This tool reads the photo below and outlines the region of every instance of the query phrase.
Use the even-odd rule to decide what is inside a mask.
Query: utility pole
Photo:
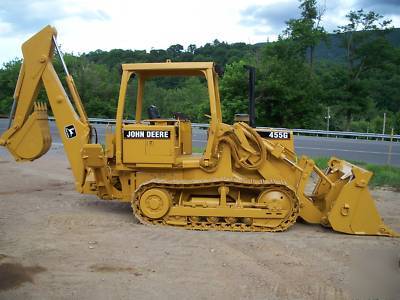
[[[393,138],[394,132],[394,128],[391,129],[391,134],[389,146],[387,161],[387,165],[390,165],[391,163],[392,150]]]
[[[244,66],[248,71],[249,76],[248,81],[248,88],[249,102],[248,106],[249,114],[249,125],[254,128],[255,126],[255,84],[256,68],[252,66],[246,65]]]
[[[330,108],[328,105],[327,112],[327,116],[325,118],[327,121],[327,131],[329,131],[330,125],[330,119],[331,117],[330,112]]]
[[[383,119],[383,127],[382,134],[385,134],[386,120],[386,112],[384,112]],[[383,136],[382,139],[383,140],[384,140]]]

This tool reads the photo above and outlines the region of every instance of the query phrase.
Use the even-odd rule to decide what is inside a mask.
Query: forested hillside
[[[327,41],[321,41],[317,46],[315,50],[315,55],[317,60],[327,60],[337,62],[345,62],[346,54],[346,47],[343,47],[343,42],[344,34],[340,33],[336,34],[330,33],[332,34],[327,34]],[[400,28],[394,28],[387,32],[385,37],[391,46],[398,48],[400,47]]]
[[[138,50],[126,50],[116,49],[109,51],[98,50],[79,55],[65,54],[65,60],[75,80],[89,116],[114,118],[119,88],[121,63],[138,62],[189,61],[214,61],[221,67],[220,90],[225,122],[232,123],[234,113],[247,113],[247,72],[243,65],[249,64],[256,67],[256,109],[258,126],[268,126],[325,129],[328,106],[331,113],[331,130],[347,130],[377,132],[382,132],[383,113],[387,115],[387,128],[400,132],[400,29],[393,29],[385,18],[373,12],[356,11],[348,13],[346,26],[339,27],[336,33],[328,34],[318,21],[324,16],[319,14],[314,0],[305,0],[300,3],[301,18],[286,21],[287,27],[276,42],[251,45],[244,43],[230,44],[216,40],[203,46],[190,45],[185,49],[181,44],[171,45],[168,49]],[[163,78],[149,82],[145,89],[145,103],[157,105],[163,117],[170,117],[173,112],[182,112],[189,116],[193,122],[204,122],[208,111],[207,91],[204,80],[197,78]],[[11,106],[13,93],[21,61],[7,62],[0,71],[0,114],[7,115]],[[130,104],[126,110],[127,117],[132,117],[134,109],[135,81],[129,89]],[[63,74],[59,61],[55,60],[56,69]],[[45,99],[45,95],[42,91],[38,98]]]

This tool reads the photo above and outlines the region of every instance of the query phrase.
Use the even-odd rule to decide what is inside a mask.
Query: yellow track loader
[[[162,63],[143,63],[123,64],[115,127],[114,131],[107,132],[105,146],[91,142],[92,129],[72,77],[69,73],[56,43],[57,31],[48,25],[22,45],[23,60],[14,95],[14,103],[10,117],[10,128],[1,135],[0,144],[8,149],[17,161],[29,161],[39,158],[49,150],[51,141],[46,105],[36,102],[39,89],[44,86],[75,180],[75,187],[80,193],[94,194],[103,199],[131,202],[134,214],[142,223],[202,230],[253,231],[273,232],[287,230],[299,217],[310,223],[318,223],[343,233],[367,235],[396,236],[395,232],[383,223],[368,189],[371,172],[336,158],[331,159],[325,171],[320,170],[311,159],[304,156],[298,159],[295,153],[292,132],[272,130],[263,136],[245,123],[239,122],[232,125],[224,124],[222,120],[217,75],[212,62]],[[202,154],[192,154],[192,131],[190,121],[185,118],[142,118],[144,90],[145,84],[148,80],[165,76],[200,76],[207,84],[210,108],[210,121],[206,148]],[[137,79],[137,96],[133,122],[129,122],[123,117],[127,106],[127,90],[132,77]],[[59,55],[66,74],[66,81],[70,97],[66,93],[52,63],[55,50]],[[306,192],[312,173],[317,180],[313,190]]]

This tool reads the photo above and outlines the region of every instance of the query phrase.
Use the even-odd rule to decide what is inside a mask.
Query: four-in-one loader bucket
[[[342,160],[336,158],[332,158],[329,162],[329,166],[325,174],[328,179],[321,178],[315,188],[312,198],[314,203],[322,212],[321,224],[332,227],[336,231],[350,234],[365,235],[400,236],[397,233],[384,224],[377,210],[373,199],[368,188],[368,182],[372,176],[371,172]]]

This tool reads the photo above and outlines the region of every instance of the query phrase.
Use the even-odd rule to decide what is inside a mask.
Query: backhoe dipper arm
[[[0,137],[0,145],[6,146],[16,160],[23,161],[37,159],[47,152],[51,144],[51,137],[48,123],[46,106],[42,103],[34,103],[42,84],[46,91],[51,108],[75,179],[76,188],[81,191],[85,178],[85,168],[81,155],[81,151],[84,145],[89,143],[90,137],[90,126],[80,98],[73,80],[67,69],[55,40],[57,33],[53,27],[47,26],[23,44],[22,49],[24,59],[21,68],[14,95],[14,110],[10,115],[10,128]],[[57,49],[67,76],[66,81],[78,113],[75,110],[56,72],[52,63],[55,47]]]

